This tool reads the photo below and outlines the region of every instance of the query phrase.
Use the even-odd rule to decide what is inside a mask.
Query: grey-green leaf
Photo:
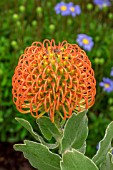
[[[70,118],[66,123],[64,130],[64,133],[61,144],[61,153],[63,153],[67,150],[70,150],[72,148],[79,149],[83,146],[88,134],[88,129],[87,122],[88,122],[86,114],[87,112],[87,110],[83,111],[85,112],[81,112],[77,114],[73,113],[71,117]]]
[[[60,161],[61,159],[59,155],[55,154],[50,151],[49,150],[47,147],[42,144],[26,140],[25,139],[24,144],[18,144],[14,145],[14,149],[17,151],[19,151],[23,152],[24,156],[28,159],[31,165],[35,168],[39,170],[61,170],[60,167]]]
[[[50,118],[44,116],[42,117],[40,118],[42,119],[37,119],[36,121],[42,133],[47,140],[51,140],[51,139],[53,136],[56,140],[60,140],[58,139],[61,138],[61,133],[60,132],[54,123],[51,122]]]
[[[77,150],[82,153],[85,154],[86,150],[86,141],[85,141],[82,147],[78,149]]]
[[[27,129],[30,133],[37,141],[41,142],[41,137],[35,132],[34,132],[32,127],[30,123],[26,120],[21,118],[15,118],[23,127]]]
[[[106,130],[104,138],[100,141],[99,146],[100,146],[99,149],[96,154],[92,159],[99,168],[101,164],[105,161],[107,154],[111,147],[111,142],[113,138],[113,120],[108,126]]]
[[[21,118],[14,118],[25,128],[26,128],[35,139],[45,145],[51,149],[56,149],[54,148],[58,147],[58,143],[57,142],[54,144],[50,144],[46,143],[42,137],[35,132],[34,132],[32,127],[30,123],[26,120]]]
[[[74,149],[71,150],[73,151],[67,151],[67,152],[63,154],[63,160],[61,162],[61,170],[98,170],[97,166],[95,165],[93,161],[80,152]]]
[[[100,167],[100,170],[113,170],[113,162],[112,161],[113,157],[112,153],[108,152],[106,158],[106,159]]]

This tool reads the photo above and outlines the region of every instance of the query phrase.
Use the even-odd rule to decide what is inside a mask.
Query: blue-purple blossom
[[[112,80],[109,78],[103,78],[103,81],[98,84],[102,87],[103,87],[103,90],[107,92],[108,92],[108,93],[113,91],[113,80]]]
[[[70,12],[70,16],[71,14],[74,18],[77,14],[78,16],[81,12],[81,9],[79,5],[75,5],[71,2],[67,4],[69,8]]]
[[[113,155],[113,148],[111,152]]]
[[[98,143],[96,147],[97,150],[101,149],[100,148],[100,143]]]
[[[76,41],[81,47],[83,47],[84,50],[90,51],[92,48],[94,44],[92,37],[89,36],[85,34],[78,34]]]
[[[68,4],[66,4],[66,3],[62,1],[63,2],[58,3],[55,7],[54,10],[55,8],[56,14],[62,14],[60,15],[64,16],[70,15],[70,10],[68,6]]]
[[[72,15],[74,18],[77,14],[78,16],[81,12],[81,9],[79,5],[74,5],[72,2],[66,3],[62,1],[63,2],[58,3],[55,7],[54,10],[55,8],[56,14],[62,14],[60,15],[65,16]]]
[[[95,0],[93,1],[95,5],[96,5],[101,9],[104,7],[112,5],[110,4],[112,3],[108,0]]]
[[[113,66],[111,69],[110,76],[113,76]]]

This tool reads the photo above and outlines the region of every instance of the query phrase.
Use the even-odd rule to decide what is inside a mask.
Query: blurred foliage
[[[16,142],[22,140],[27,136],[27,132],[15,121],[14,117],[23,117],[29,120],[33,124],[35,120],[29,115],[23,115],[18,112],[15,107],[12,101],[12,89],[11,80],[20,55],[22,54],[24,49],[28,46],[30,46],[33,41],[42,41],[47,38],[50,39],[55,39],[56,43],[60,41],[66,40],[70,43],[76,43],[77,35],[83,33],[88,35],[92,37],[94,42],[94,46],[90,52],[86,52],[92,62],[92,66],[95,72],[95,76],[97,81],[97,92],[95,104],[88,112],[89,122],[89,136],[87,142],[89,146],[87,152],[88,155],[92,156],[96,150],[96,146],[99,140],[103,137],[105,129],[108,124],[113,118],[113,93],[109,93],[103,92],[101,87],[99,87],[99,83],[103,77],[109,77],[111,67],[113,67],[113,10],[113,1],[111,7],[105,7],[101,10],[96,6],[94,5],[92,0],[80,0],[72,1],[75,5],[79,4],[82,10],[81,14],[75,17],[69,16],[65,16],[57,15],[54,10],[55,5],[61,1],[57,0],[50,1],[42,0],[29,0],[31,1],[23,0],[11,0],[9,1],[5,0],[0,2],[0,67],[0,141]],[[64,2],[70,2],[69,0]]]

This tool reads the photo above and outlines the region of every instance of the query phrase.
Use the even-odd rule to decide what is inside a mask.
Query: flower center
[[[111,86],[107,83],[103,86],[105,86],[105,88],[109,88]]]
[[[69,9],[73,12],[76,10],[74,9],[76,8],[72,7]]]
[[[64,11],[68,8],[65,6],[61,6],[61,10]]]
[[[105,7],[108,5],[105,3],[103,3],[102,6]]]
[[[82,41],[84,44],[89,44],[89,41],[88,40],[84,38]]]

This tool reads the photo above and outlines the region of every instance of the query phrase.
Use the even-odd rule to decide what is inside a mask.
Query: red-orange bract
[[[86,109],[90,108],[94,103],[96,91],[95,87],[96,83],[94,76],[94,72],[92,68],[91,69],[91,64],[86,54],[78,45],[74,44],[70,44],[65,41],[56,45],[54,40],[50,41],[46,39],[42,43],[38,42],[34,42],[31,46],[25,49],[24,54],[21,55],[12,80],[12,84],[13,88],[12,90],[13,96],[13,100],[18,110],[22,113],[31,113],[32,117],[38,118],[42,116],[43,114],[48,113],[52,122],[54,122],[54,118],[57,113],[64,119],[69,118],[72,114],[73,111],[77,113]]]

